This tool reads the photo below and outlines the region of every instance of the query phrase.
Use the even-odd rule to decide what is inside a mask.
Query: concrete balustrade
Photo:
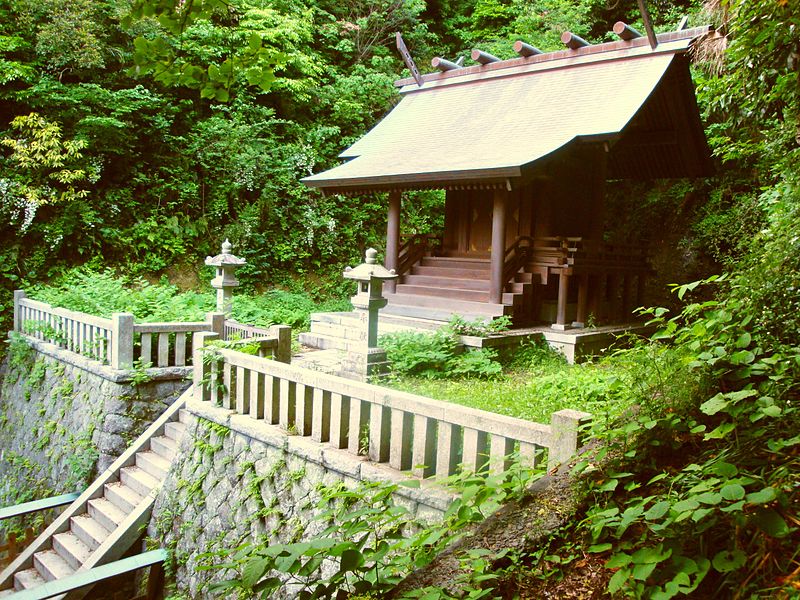
[[[349,452],[355,455],[366,453],[371,461],[388,464],[397,470],[410,470],[418,477],[445,477],[456,473],[461,465],[476,472],[487,465],[494,472],[508,468],[510,455],[517,453],[530,465],[540,463],[544,449],[548,454],[548,466],[553,467],[570,459],[577,451],[581,425],[590,418],[589,414],[571,410],[555,412],[548,426],[449,403],[331,375],[227,349],[215,348],[213,360],[203,360],[203,347],[217,336],[210,333],[198,333],[194,339],[194,372],[195,398],[280,427],[284,430]]]

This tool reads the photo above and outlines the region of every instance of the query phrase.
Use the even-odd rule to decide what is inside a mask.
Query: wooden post
[[[203,360],[203,348],[207,342],[217,339],[219,337],[216,333],[208,332],[194,332],[192,341],[193,359],[193,394],[195,399],[199,401],[210,401],[216,397],[216,390],[212,388],[212,384],[209,380],[212,374],[213,365],[205,364]]]
[[[396,270],[398,266],[400,239],[400,222],[402,193],[396,189],[389,192],[389,202],[387,224],[385,267],[390,270]],[[386,291],[390,293],[394,293],[396,289],[396,280],[386,282]]]
[[[134,324],[134,315],[129,313],[112,313],[111,366],[114,369],[133,369]]]
[[[226,316],[224,312],[209,312],[206,317],[210,327],[210,331],[218,335],[219,339],[223,340],[225,339],[224,328],[224,324]]]
[[[495,304],[502,304],[504,283],[503,278],[503,272],[505,256],[506,208],[508,192],[503,190],[495,190],[493,200],[493,209],[490,266],[490,289],[489,302]]]
[[[552,329],[562,330],[566,329],[567,302],[569,290],[569,276],[562,270],[559,274],[559,281],[557,307],[556,323],[552,325]]]
[[[575,327],[582,328],[586,325],[588,301],[589,275],[587,274],[583,274],[578,277],[578,286],[577,309],[576,320],[573,324]]]
[[[13,329],[15,332],[22,333],[22,316],[20,304],[20,301],[24,299],[26,296],[25,292],[21,290],[14,290],[13,300],[14,304],[14,324]]]

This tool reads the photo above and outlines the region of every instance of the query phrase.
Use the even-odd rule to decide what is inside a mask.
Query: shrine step
[[[458,300],[436,296],[397,293],[393,294],[385,294],[390,303],[382,310],[383,313],[448,321],[453,314],[458,314],[467,318],[471,315],[480,316],[500,316],[513,314],[513,307],[509,305],[476,301]],[[430,312],[422,311],[414,311],[402,310],[408,307],[432,309]]]
[[[384,315],[381,310],[379,322],[379,333],[402,330],[415,329],[437,330],[442,325],[441,321],[392,315]],[[320,323],[343,324],[353,328],[359,321],[359,317],[352,311],[350,312],[314,313],[310,314],[311,328],[313,332],[315,323]]]
[[[345,338],[334,335],[310,332],[299,333],[298,340],[301,345],[322,350],[346,350],[354,344]]]
[[[490,296],[490,292],[477,290],[422,286],[418,285],[404,284],[398,284],[396,290],[397,295],[429,296],[443,298],[449,301],[467,301],[479,303],[484,303],[489,302]],[[515,294],[510,292],[502,294],[502,300],[503,304],[513,304]]]
[[[436,266],[416,265],[411,268],[411,275],[420,275],[444,277],[468,278],[489,281],[490,275],[489,268],[481,269]]]
[[[401,284],[429,287],[481,291],[488,292],[490,288],[490,280],[447,277],[440,276],[412,275],[405,275],[401,280]],[[513,282],[506,285],[506,292],[524,292],[524,282]]]
[[[420,264],[423,266],[450,268],[484,270],[488,271],[490,267],[489,259],[472,258],[462,257],[423,257]]]

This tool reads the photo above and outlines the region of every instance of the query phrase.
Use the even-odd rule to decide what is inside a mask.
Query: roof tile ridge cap
[[[686,47],[651,50],[649,46],[642,46],[612,49],[602,53],[598,52],[564,57],[573,61],[564,63],[559,59],[510,65],[489,71],[473,71],[441,79],[431,79],[424,82],[435,84],[429,87],[417,87],[413,80],[399,88],[399,93],[404,97],[418,93],[454,86],[480,82],[492,79],[499,79],[536,73],[575,68],[605,62],[614,62],[649,58],[658,55],[677,55],[688,51],[688,44]],[[674,43],[686,40],[673,40],[665,43]],[[639,51],[634,53],[628,52],[632,50]],[[509,72],[511,68],[518,69]],[[629,54],[620,54],[627,51]],[[613,53],[618,55],[608,56]],[[584,59],[578,61],[573,59]]]
[[[402,93],[407,93],[425,90],[424,83],[435,83],[446,86],[449,79],[454,83],[461,83],[460,78],[527,66],[540,65],[554,65],[549,68],[559,68],[556,63],[566,60],[579,59],[607,55],[600,60],[617,60],[625,57],[607,56],[612,53],[634,51],[647,48],[650,52],[631,53],[631,59],[659,52],[659,48],[649,49],[645,37],[628,40],[614,40],[592,45],[575,50],[557,50],[544,53],[535,57],[515,57],[484,65],[472,65],[444,72],[435,72],[423,74],[423,86]],[[664,37],[658,41],[665,44],[687,41],[689,45],[698,38],[716,29],[711,25],[703,25],[687,29],[657,33],[657,37]],[[394,86],[402,89],[416,82],[411,78],[402,78],[394,81]],[[671,51],[677,53],[685,50],[676,49]]]

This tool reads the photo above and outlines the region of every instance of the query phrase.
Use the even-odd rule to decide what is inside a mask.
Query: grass
[[[37,286],[28,291],[29,296],[52,305],[103,317],[109,317],[116,312],[130,312],[141,322],[184,321],[203,321],[208,312],[215,310],[216,303],[214,291],[210,288],[206,291],[182,291],[165,281],[154,285],[139,277],[122,277],[109,270],[98,272],[82,269],[73,269],[52,284]],[[319,301],[307,294],[279,289],[273,289],[257,295],[250,295],[240,292],[234,294],[232,317],[240,322],[260,326],[268,326],[274,324],[286,324],[292,326],[295,331],[308,329],[310,312],[321,311],[350,310],[350,303],[345,299],[335,298]]]
[[[604,421],[624,411],[632,402],[631,387],[628,383],[630,372],[615,362],[613,358],[575,365],[570,365],[558,355],[537,345],[529,345],[520,349],[507,358],[502,376],[494,379],[438,379],[394,376],[385,382],[387,386],[416,394],[505,415],[548,424],[551,414],[562,409],[582,410],[593,414],[596,420]]]

